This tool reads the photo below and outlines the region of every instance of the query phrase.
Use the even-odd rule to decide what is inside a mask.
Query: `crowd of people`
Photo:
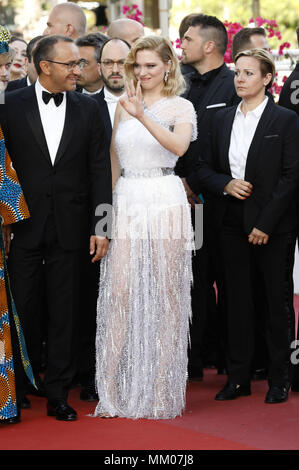
[[[297,66],[285,84],[277,105],[270,91],[276,71],[264,28],[244,28],[233,37],[233,71],[223,62],[228,40],[225,25],[216,17],[198,13],[185,16],[180,26],[181,62],[168,39],[157,35],[145,35],[141,23],[125,18],[112,21],[106,33],[87,33],[84,11],[76,4],[69,2],[56,5],[50,13],[45,31],[27,43],[21,37],[12,37],[3,26],[0,31],[0,88],[4,93],[0,106],[0,205],[1,229],[0,288],[0,424],[20,423],[22,410],[31,407],[30,394],[47,398],[47,414],[65,422],[77,420],[77,413],[67,400],[71,387],[81,386],[80,399],[95,403],[93,417],[167,419],[182,415],[185,407],[187,381],[204,381],[204,368],[213,367],[228,379],[215,398],[219,402],[251,394],[251,380],[260,379],[269,381],[265,404],[286,402],[290,390],[299,392],[299,367],[291,362],[292,345],[295,338],[295,315],[293,303],[293,271],[295,247],[298,235],[299,135],[299,108],[293,85],[298,73]],[[203,232],[203,245],[194,245],[194,232]],[[198,228],[197,212],[203,210],[203,221]]]

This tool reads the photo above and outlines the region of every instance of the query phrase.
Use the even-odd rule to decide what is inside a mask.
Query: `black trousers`
[[[224,223],[219,235],[224,269],[227,310],[228,372],[230,381],[241,384],[250,381],[250,370],[254,349],[255,336],[254,331],[254,322],[255,312],[261,315],[265,314],[265,334],[269,357],[269,365],[268,380],[270,384],[279,385],[286,383],[289,379],[291,343],[294,338],[295,317],[293,303],[293,270],[296,233],[288,233],[270,236],[268,245],[254,246],[248,242],[248,236],[243,229],[243,202],[235,200],[229,203]],[[256,311],[256,272],[263,288],[265,301],[260,311]]]
[[[207,364],[215,365],[219,368],[225,367],[225,349],[226,335],[224,297],[223,284],[223,274],[221,268],[218,241],[213,228],[209,223],[205,203],[203,206],[203,246],[194,253],[192,257],[193,283],[191,291],[192,309],[192,321],[190,325],[190,346],[188,352],[188,374],[190,378],[200,376],[202,372],[202,368]],[[191,210],[193,226],[194,226],[194,210]],[[215,280],[217,285],[217,298],[214,286]]]
[[[50,214],[46,224],[43,238],[38,247],[31,249],[21,247],[15,237],[12,241],[9,259],[9,271],[12,291],[16,306],[23,328],[29,356],[33,356],[38,346],[36,342],[40,342],[40,336],[35,337],[35,322],[39,322],[40,306],[40,287],[42,278],[45,283],[46,317],[45,321],[47,350],[47,364],[45,372],[44,381],[47,396],[49,400],[61,398],[66,400],[75,371],[74,331],[76,322],[79,303],[79,276],[81,252],[63,250],[58,241],[54,218]],[[17,363],[16,371],[17,396],[21,397],[25,391],[27,382],[21,367]]]
[[[84,321],[80,323],[80,328],[76,332],[77,371],[76,380],[83,386],[87,386],[94,383],[95,377],[96,349],[95,351],[96,331],[97,303],[100,272],[100,261],[92,264],[91,257],[87,252],[82,259],[80,282],[80,311],[84,313]]]

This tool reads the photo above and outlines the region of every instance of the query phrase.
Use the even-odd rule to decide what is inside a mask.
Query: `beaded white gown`
[[[185,406],[185,395],[187,375],[187,352],[191,311],[190,289],[192,280],[191,256],[192,250],[192,228],[189,207],[182,182],[172,171],[178,157],[163,147],[138,120],[131,118],[120,121],[115,138],[116,147],[123,174],[116,183],[113,198],[114,214],[112,238],[107,256],[102,260],[97,311],[96,358],[96,383],[99,399],[95,412],[95,416],[107,413],[111,416],[132,418],[165,419],[173,418],[181,414]],[[162,98],[144,111],[152,118],[171,130],[176,123],[192,123],[192,140],[196,139],[196,116],[192,103],[180,97]]]

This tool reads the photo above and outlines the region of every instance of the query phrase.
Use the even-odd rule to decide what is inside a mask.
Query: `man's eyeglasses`
[[[116,61],[110,60],[106,60],[99,62],[107,68],[113,68],[114,64],[118,64],[116,65],[120,68],[123,68],[124,66],[125,60],[120,60]]]
[[[59,64],[63,65],[67,67],[68,71],[72,71],[73,70],[77,67],[81,70],[86,66],[86,62],[84,59],[80,59],[80,60],[76,62],[74,61],[66,63],[62,62],[60,62],[48,59],[44,59],[45,61],[57,64]]]

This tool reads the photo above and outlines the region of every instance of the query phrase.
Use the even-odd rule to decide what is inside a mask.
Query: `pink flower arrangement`
[[[181,45],[181,42],[179,38],[178,37],[175,41],[175,48],[180,49]]]
[[[277,80],[278,73],[276,71],[275,78],[275,79],[273,83],[271,88],[269,90],[272,95],[279,95],[281,91],[282,88],[283,87],[278,85],[276,80]],[[282,83],[284,83],[287,79],[289,77],[285,76],[284,76],[282,80]]]
[[[226,51],[224,56],[224,60],[227,64],[232,62],[232,41],[235,34],[243,28],[243,26],[239,23],[235,22],[231,22],[225,21],[224,24],[227,30],[228,36],[228,43]]]
[[[143,14],[139,9],[138,5],[136,4],[131,4],[127,5],[123,5],[122,8],[122,12],[126,17],[127,18],[132,19],[141,23],[142,24],[144,24],[141,19],[143,15]]]
[[[283,55],[284,54],[283,49],[286,48],[290,48],[291,44],[289,42],[285,42],[281,44],[279,48],[279,55]]]

